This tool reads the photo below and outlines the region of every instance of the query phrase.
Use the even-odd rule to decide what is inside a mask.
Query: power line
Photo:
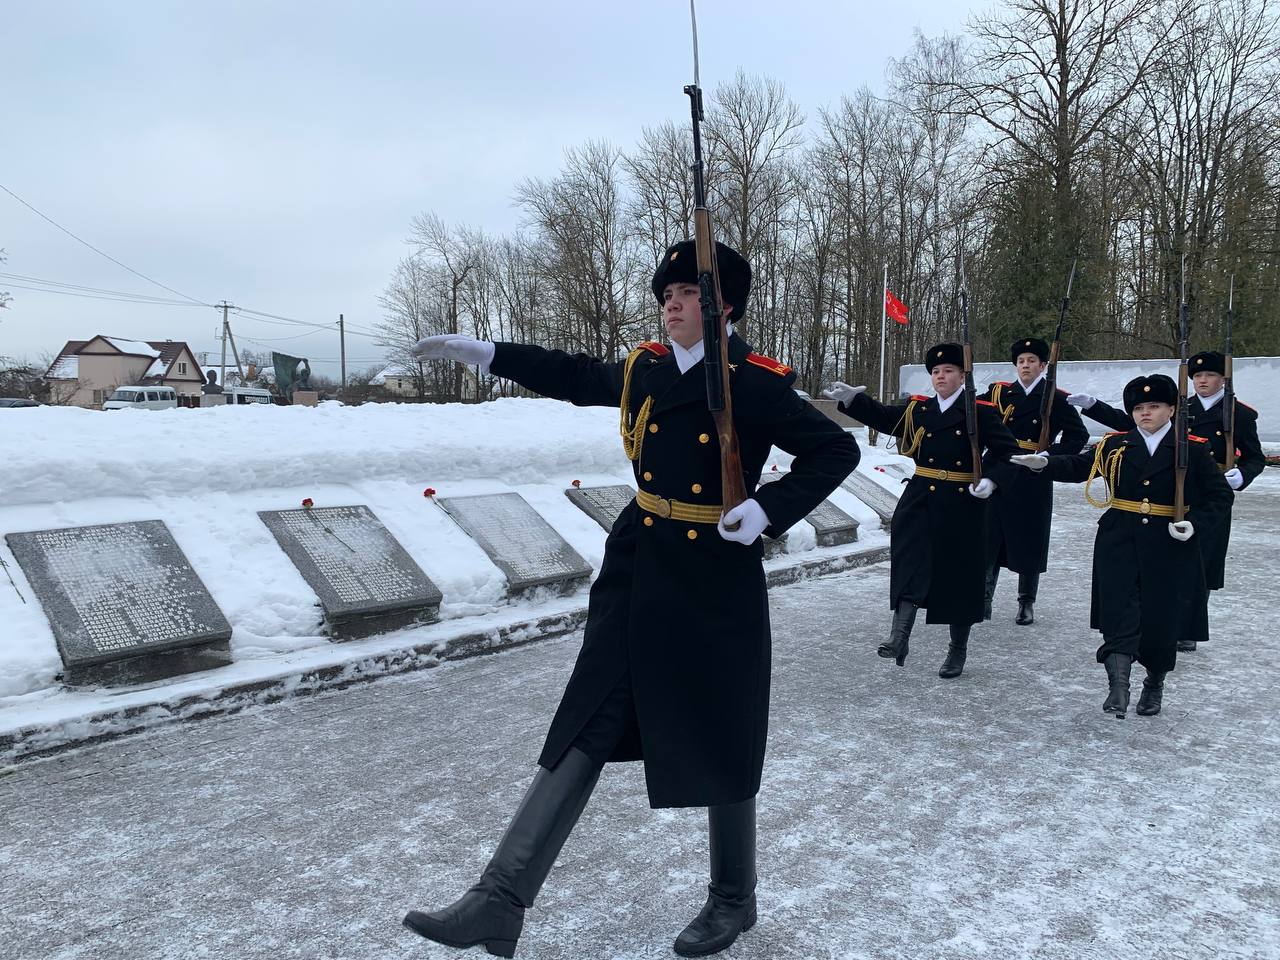
[[[115,302],[122,302],[166,306],[191,307],[207,307],[211,305],[197,302],[165,301],[154,299],[146,299],[128,296],[120,297],[77,292],[72,290],[55,290],[23,284],[14,283],[6,280],[6,286],[15,289],[24,289],[36,292],[48,293]]]
[[[9,281],[23,281],[29,284],[38,284],[42,286],[26,286],[22,288],[50,293],[65,293],[72,291],[103,295],[116,298],[124,298],[137,302],[148,302],[167,305],[194,306],[214,306],[210,304],[200,304],[149,295],[54,281],[43,278],[0,272],[0,278]],[[44,287],[64,288],[62,289],[44,289]]]
[[[46,221],[78,242],[131,273],[184,299],[202,305],[207,305],[137,271],[84,240],[46,215],[0,183],[0,189]]]

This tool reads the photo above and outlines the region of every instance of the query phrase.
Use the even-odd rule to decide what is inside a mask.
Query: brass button
[[[687,531],[687,536],[689,540],[696,540],[698,537],[698,533],[695,529],[691,529]]]
[[[647,481],[652,481],[652,473],[648,471],[644,471],[643,478]]]
[[[934,485],[930,485],[928,489],[932,492],[936,490],[936,488]]]
[[[650,516],[646,516],[642,519],[645,526],[653,526],[654,522],[654,518]]]
[[[651,423],[648,428],[650,433],[654,433],[658,432],[659,426],[655,423]]]
[[[695,483],[691,486],[691,491],[695,494],[701,493],[703,488],[701,484]]]
[[[1149,522],[1148,518],[1144,516],[1140,519],[1143,524],[1147,524]]]
[[[958,429],[955,432],[957,436],[961,435],[962,430]]]
[[[938,470],[939,479],[944,480],[949,479],[949,472],[944,469],[939,471]],[[933,490],[933,487],[929,488]]]
[[[1222,431],[1220,430],[1216,432],[1217,437],[1218,436],[1222,436]]]
[[[935,462],[934,458],[930,457],[928,461],[929,463],[933,463]]]
[[[699,435],[698,440],[700,443],[705,444],[709,442],[710,438],[707,433],[703,433]]]
[[[1144,486],[1149,486],[1150,484],[1150,480],[1144,480],[1143,483]]]
[[[1033,425],[1036,424],[1038,424],[1038,420],[1034,419],[1032,421]]]
[[[956,466],[962,466],[962,461],[958,460],[956,462]]]

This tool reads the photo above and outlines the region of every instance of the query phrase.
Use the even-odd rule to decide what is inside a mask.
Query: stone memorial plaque
[[[161,520],[154,520],[7,534],[7,542],[49,618],[68,684],[122,684],[147,682],[228,663],[231,627]]]
[[[570,488],[565,490],[566,497],[598,523],[607,532],[611,530],[621,512],[635,497],[635,489],[625,484],[607,486]]]
[[[883,528],[889,528],[898,500],[894,495],[874,480],[854,470],[842,483],[842,487],[852,494],[861,502],[876,512]]]
[[[856,519],[828,500],[824,500],[812,511],[807,515],[806,520],[815,527],[817,546],[838,546],[856,541],[859,524]],[[786,472],[767,472],[761,475],[761,484],[774,482],[786,476]]]
[[[591,567],[518,493],[436,498],[437,502],[484,551],[507,577],[509,594],[517,594],[534,587],[549,586],[561,592],[570,592],[589,579]]]
[[[318,596],[330,636],[335,639],[355,639],[437,619],[442,593],[366,505],[258,512],[286,554]]]

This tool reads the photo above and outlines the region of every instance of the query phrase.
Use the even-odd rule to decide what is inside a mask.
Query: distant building
[[[381,388],[386,393],[396,397],[417,397],[417,389],[414,374],[407,371],[402,367],[394,364],[383,370],[369,381],[371,387]],[[478,385],[475,371],[470,367],[464,367],[462,378],[462,397],[469,400],[477,397]],[[425,399],[431,400],[439,398],[429,392]]]
[[[129,385],[160,385],[173,387],[180,397],[200,397],[203,380],[202,368],[188,345],[181,341],[137,341],[99,335],[87,341],[68,341],[43,376],[50,386],[52,401],[87,408],[99,408],[117,387]]]

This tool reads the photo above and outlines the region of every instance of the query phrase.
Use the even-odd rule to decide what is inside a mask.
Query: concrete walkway
[[[1229,591],[1213,600],[1214,643],[1182,659],[1168,686],[1164,715],[1118,722],[1100,712],[1105,686],[1086,621],[1094,510],[1083,505],[1080,487],[1059,487],[1054,551],[1033,627],[1014,627],[1013,582],[1002,583],[995,622],[976,629],[969,669],[957,682],[937,679],[946,629],[920,625],[903,670],[873,653],[888,627],[887,564],[773,591],[775,658],[771,743],[760,802],[760,923],[731,950],[742,958],[1280,958],[1280,728],[1274,720],[1280,651],[1274,617],[1280,472],[1271,470],[1237,501]],[[463,955],[419,940],[398,925],[404,910],[446,904],[475,879],[533,773],[532,764],[581,640],[577,635],[232,716],[178,726],[20,766],[0,779],[0,956],[29,960],[97,958],[444,958]],[[648,810],[639,766],[610,767],[528,920],[517,956],[527,958],[670,957],[670,942],[701,904],[706,880],[705,813]]]

